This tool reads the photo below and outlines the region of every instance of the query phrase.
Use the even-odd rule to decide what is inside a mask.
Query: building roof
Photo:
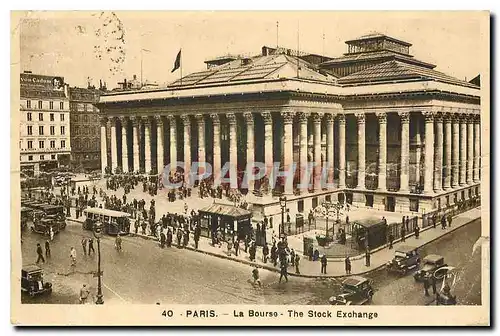
[[[339,84],[366,84],[378,82],[413,80],[431,80],[469,87],[477,88],[477,86],[462,80],[458,79],[435,70],[411,64],[406,63],[399,61],[393,60],[376,65],[341,78],[338,80]]]
[[[411,46],[412,44],[395,38],[378,32],[373,32],[359,37],[358,38],[346,41],[344,42],[347,44],[358,41],[368,40],[379,39],[384,39],[393,41],[406,46]]]
[[[98,100],[100,92],[99,90],[93,89],[74,87],[70,88],[69,89],[69,99],[72,101],[92,102],[96,102]]]
[[[434,69],[435,65],[430,63],[425,62],[415,59],[412,55],[406,54],[401,54],[394,51],[388,50],[378,50],[380,51],[375,51],[360,53],[348,53],[341,57],[334,58],[321,64],[322,67],[326,67],[329,65],[342,64],[346,63],[373,60],[399,60],[404,61],[408,63],[417,64],[426,67]]]
[[[297,71],[300,78],[334,82],[334,77],[327,75],[320,74],[313,65],[297,57],[283,54],[277,55],[257,56],[244,59],[237,59],[204,71],[192,73],[179,79],[168,85],[169,87],[188,86],[197,86],[214,84],[219,83],[234,83],[240,81],[287,78],[297,77]]]
[[[216,214],[223,216],[232,217],[234,218],[249,217],[251,216],[251,212],[247,210],[237,207],[230,205],[220,204],[214,203],[200,210],[202,212]]]

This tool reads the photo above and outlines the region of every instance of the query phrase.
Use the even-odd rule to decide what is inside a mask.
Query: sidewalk
[[[393,258],[394,252],[397,247],[403,245],[408,245],[418,247],[424,246],[480,217],[481,212],[480,208],[476,208],[454,217],[451,228],[444,229],[443,231],[439,225],[435,228],[429,227],[421,231],[420,236],[418,240],[407,234],[405,242],[395,241],[394,248],[390,250],[385,246],[372,251],[370,268],[365,266],[364,254],[359,255],[351,258],[352,270],[352,275],[361,275],[382,268],[387,262]],[[234,254],[234,250],[228,255],[225,244],[221,248],[212,246],[208,238],[201,237],[197,251],[194,247],[194,241],[191,239],[186,249],[225,259],[234,261],[276,272],[279,272],[279,268],[273,266],[269,259],[267,265],[262,262],[262,248],[258,247],[256,261],[254,262],[250,261],[247,253],[241,248],[237,257]],[[344,258],[334,258],[328,259],[327,274],[320,274],[321,265],[319,261],[313,262],[301,256],[300,265],[300,274],[295,274],[295,268],[290,266],[288,275],[312,278],[322,277],[327,278],[341,277],[345,276]],[[140,234],[131,233],[131,236],[138,236],[145,239],[158,240],[154,237]],[[178,248],[174,246],[170,248]]]

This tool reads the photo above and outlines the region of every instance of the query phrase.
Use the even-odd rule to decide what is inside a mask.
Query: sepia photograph
[[[362,12],[266,11],[258,12],[190,11],[11,11],[11,165],[11,323],[18,325],[58,324],[83,325],[122,324],[155,325],[167,320],[178,325],[376,325],[490,325],[489,225],[490,207],[489,12]],[[419,321],[405,319],[418,311]],[[436,314],[451,314],[441,322]]]

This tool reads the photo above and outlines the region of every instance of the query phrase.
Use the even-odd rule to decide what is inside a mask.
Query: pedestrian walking
[[[37,251],[36,249],[37,255],[37,259],[36,261],[37,265],[40,261],[41,260],[44,264],[45,262],[45,260],[43,256],[43,251],[41,246],[40,243],[37,243]]]
[[[392,249],[393,248],[394,236],[392,233],[389,235],[389,249]]]
[[[451,229],[452,221],[452,216],[450,215],[448,215],[448,225]]]
[[[414,229],[415,238],[418,239],[419,239],[419,235],[420,229],[418,225],[416,225]]]
[[[275,244],[274,243],[271,249],[271,259],[273,263],[274,266],[278,265],[277,264],[277,248]]]
[[[401,242],[405,242],[405,240],[406,232],[404,222],[401,229]]]
[[[240,245],[239,243],[239,239],[236,237],[234,241],[234,244],[235,256],[238,256],[239,249]]]
[[[326,274],[327,272],[326,273],[327,263],[327,259],[326,254],[323,254],[321,258],[321,274]]]
[[[47,258],[51,257],[51,255],[50,244],[48,240],[45,243],[45,255]]]
[[[433,294],[437,294],[436,283],[436,278],[432,275],[431,274],[431,278],[430,280],[433,292]]]
[[[441,226],[442,230],[446,229],[446,219],[444,215],[441,220]]]
[[[173,238],[173,236],[171,228],[168,228],[167,233],[166,241],[167,247],[171,247]],[[195,239],[196,245],[196,249],[197,247],[197,242]]]
[[[267,261],[269,253],[269,249],[267,243],[264,243],[264,245],[262,251],[263,262],[266,263],[267,263]]]
[[[93,244],[93,238],[89,238],[88,241],[88,254],[90,257],[91,250],[94,255],[95,253],[95,252]]]
[[[286,281],[287,282],[288,282],[287,271],[288,266],[286,262],[286,260],[283,260],[280,265],[280,275],[279,282],[280,284],[283,277],[284,277]]]
[[[88,298],[90,294],[90,293],[87,287],[86,288],[86,284],[83,284],[82,289],[81,287],[79,299],[80,304],[84,304],[86,303]]]
[[[71,265],[72,267],[76,267],[76,251],[74,247],[71,247],[70,250],[70,259]]]
[[[163,231],[161,231],[159,235],[160,235],[160,247],[163,249],[165,246],[166,241],[166,237]]]
[[[370,267],[370,265],[371,253],[369,249],[367,249],[365,253],[365,263],[366,267]]]
[[[87,240],[84,236],[81,241],[83,252],[84,257],[86,254],[87,256]]]
[[[291,266],[294,267],[295,265],[295,252],[293,248],[290,251],[290,256]]]
[[[52,227],[51,226],[49,230],[50,240],[53,241],[54,236],[54,232]]]
[[[429,296],[429,290],[428,292],[429,285],[429,281],[428,277],[424,277],[423,282],[424,290],[424,294],[425,296]]]
[[[347,275],[351,274],[351,262],[349,257],[348,255],[345,259],[345,267],[346,273]]]
[[[300,274],[299,265],[300,261],[300,257],[298,253],[296,254],[295,255],[295,270],[296,274]]]

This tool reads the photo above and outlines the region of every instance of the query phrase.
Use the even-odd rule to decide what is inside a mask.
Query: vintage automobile
[[[433,277],[437,280],[443,279],[447,272],[447,266],[444,262],[444,257],[434,254],[430,254],[423,258],[422,262],[423,266],[414,274],[414,279],[417,281],[421,281],[425,278],[429,278]]]
[[[21,273],[21,291],[26,293],[31,296],[33,296],[46,293],[49,294],[52,292],[52,282],[45,282],[43,279],[43,270],[39,266],[35,265],[27,265],[22,268]]]
[[[21,207],[21,230],[23,231],[28,227],[28,223],[32,223],[33,221],[33,210],[29,208],[25,207]]]
[[[396,248],[394,258],[386,264],[387,271],[390,273],[397,273],[401,275],[406,275],[410,271],[418,267],[421,259],[416,247],[408,246],[404,245]]]
[[[366,278],[359,276],[351,276],[342,281],[342,293],[338,295],[330,297],[329,300],[330,304],[335,305],[362,305],[368,302],[370,302],[374,294],[374,291],[372,287],[372,281]]]
[[[49,234],[50,232],[50,228],[51,228],[55,235],[61,231],[60,221],[55,220],[49,216],[48,218],[46,217],[41,218],[34,221],[33,225],[31,228],[33,232],[41,234]]]

